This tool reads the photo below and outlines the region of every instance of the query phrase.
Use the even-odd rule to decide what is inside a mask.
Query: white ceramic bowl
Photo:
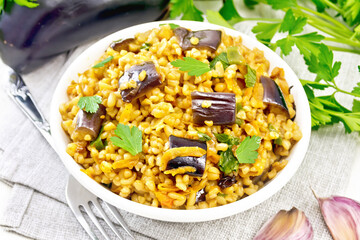
[[[92,66],[95,61],[102,55],[112,41],[119,39],[124,39],[133,37],[135,33],[142,32],[158,27],[161,22],[152,22],[135,26],[119,31],[108,36],[95,43],[80,55],[76,59],[69,67],[62,77],[57,87],[52,100],[51,109],[51,130],[56,147],[61,159],[68,170],[81,184],[95,195],[119,208],[135,214],[154,219],[172,222],[196,222],[213,220],[222,218],[236,214],[256,206],[270,197],[278,191],[289,181],[301,164],[307,150],[310,138],[311,124],[310,111],[306,95],[297,77],[290,67],[274,52],[253,38],[234,30],[229,29],[225,29],[227,34],[235,36],[239,35],[242,37],[244,45],[251,49],[256,48],[264,51],[265,57],[270,61],[270,71],[277,66],[283,68],[285,72],[285,76],[289,85],[293,87],[291,91],[294,96],[297,114],[295,120],[301,129],[303,136],[301,140],[292,148],[287,166],[272,180],[267,183],[264,187],[255,193],[236,202],[222,206],[207,209],[195,210],[176,210],[152,207],[134,202],[124,198],[108,190],[93,180],[84,173],[80,171],[80,167],[65,151],[69,138],[65,133],[61,127],[61,117],[58,109],[60,105],[68,100],[66,90],[71,80],[78,78],[78,73],[81,73]],[[212,29],[224,29],[224,27],[207,23],[188,21],[167,21],[193,30]]]

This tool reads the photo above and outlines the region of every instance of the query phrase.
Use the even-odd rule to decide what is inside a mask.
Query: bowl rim
[[[304,158],[309,145],[311,130],[311,118],[309,104],[305,93],[299,80],[294,72],[281,57],[254,38],[235,30],[205,22],[201,22],[178,20],[163,21],[151,22],[137,25],[118,31],[103,38],[90,46],[75,59],[68,67],[58,83],[51,102],[50,119],[50,124],[52,136],[55,144],[56,150],[65,166],[70,173],[78,182],[95,195],[109,203],[121,209],[137,215],[153,219],[171,222],[201,222],[224,218],[247,210],[265,201],[279,191],[293,176],[301,164]],[[289,161],[286,167],[273,179],[267,182],[264,187],[253,194],[235,202],[213,208],[190,210],[186,210],[159,208],[149,206],[126,199],[110,191],[93,180],[80,170],[80,166],[65,152],[68,137],[61,127],[61,116],[58,109],[61,103],[65,102],[67,98],[66,92],[66,88],[72,80],[77,78],[78,73],[82,72],[93,65],[94,62],[103,54],[110,43],[120,38],[124,39],[129,37],[133,37],[135,33],[142,32],[155,28],[164,23],[173,23],[193,30],[210,29],[223,29],[229,35],[242,37],[243,44],[250,49],[257,48],[263,51],[265,58],[270,62],[269,73],[276,66],[283,68],[285,73],[287,82],[293,86],[294,91],[292,91],[296,105],[296,111],[302,113],[296,115],[295,121],[298,123],[303,135],[302,139],[291,149],[291,154],[287,157]]]

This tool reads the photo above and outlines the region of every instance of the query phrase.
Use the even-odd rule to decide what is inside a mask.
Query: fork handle
[[[28,88],[25,83],[20,74],[19,74],[9,67],[8,74],[8,80],[9,84],[7,92],[9,95],[26,115],[32,122],[37,128],[50,145],[55,149],[55,146],[52,139],[51,135],[50,126],[49,124],[41,112],[39,108],[35,102]]]

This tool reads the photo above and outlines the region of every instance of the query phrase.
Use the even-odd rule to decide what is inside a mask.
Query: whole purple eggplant
[[[133,25],[161,19],[166,14],[166,10],[169,0],[57,0],[38,0],[39,5],[35,8],[30,8],[19,6],[15,4],[8,4],[0,16],[0,50],[2,61],[19,73],[24,73],[29,72],[44,64],[52,57],[56,55],[67,51],[83,43],[100,38],[117,30]]]

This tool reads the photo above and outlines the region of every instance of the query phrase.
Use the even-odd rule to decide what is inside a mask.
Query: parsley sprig
[[[99,105],[102,101],[102,99],[100,96],[96,95],[95,96],[91,96],[81,97],[80,98],[77,104],[79,108],[84,110],[85,111],[90,113],[94,113],[98,110],[99,106]]]
[[[179,59],[172,61],[171,64],[172,65],[175,67],[180,67],[178,68],[182,71],[187,71],[190,77],[191,76],[199,76],[211,70],[209,64],[202,62],[191,57],[184,57],[184,59],[183,60]]]
[[[114,136],[110,138],[110,140],[114,145],[119,147],[127,151],[134,156],[139,153],[142,152],[142,132],[135,126],[130,127],[126,125],[119,123],[117,126],[116,130],[114,131],[117,136]]]
[[[258,156],[258,152],[256,151],[260,145],[261,140],[260,136],[246,137],[241,143],[239,138],[230,135],[224,134],[214,134],[219,142],[228,144],[228,147],[226,151],[221,151],[220,154],[219,166],[220,170],[224,172],[225,174],[229,174],[234,171],[237,171],[239,164],[246,163],[255,163],[255,160]],[[232,149],[236,145],[236,157],[234,154]]]

